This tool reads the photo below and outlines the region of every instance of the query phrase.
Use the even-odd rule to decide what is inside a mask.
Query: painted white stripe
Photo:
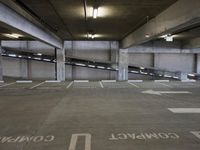
[[[38,84],[37,84],[34,86],[29,89],[33,89],[45,83],[46,82],[42,82]]]
[[[99,81],[99,85],[100,83],[101,88],[105,88],[104,87],[101,81]]]
[[[67,150],[76,150],[77,140],[78,142],[78,137],[85,136],[85,149],[83,150],[91,150],[91,134],[72,134],[71,141],[70,142],[69,149]]]
[[[140,87],[132,83],[129,82],[127,83],[135,87],[139,88]]]
[[[115,80],[103,80],[100,82],[109,83],[113,83],[117,81]]]
[[[163,83],[157,82],[156,83],[167,87],[172,88],[171,86]]]
[[[200,108],[168,108],[168,110],[174,113],[200,113]]]
[[[60,83],[62,81],[56,80],[46,80],[45,83]]]
[[[16,83],[32,83],[34,81],[28,80],[20,80],[16,81]]]
[[[70,88],[73,83],[73,82],[72,80],[66,88],[68,88],[66,89]]]
[[[4,83],[4,81],[0,81],[0,83]]]
[[[144,81],[142,80],[128,80],[129,84],[131,82],[137,83],[140,83]]]
[[[200,138],[200,131],[193,131],[189,132],[191,133],[197,137],[199,140]]]
[[[17,82],[12,82],[14,83],[5,84],[0,86],[0,88],[3,87],[4,87],[15,84]]]
[[[89,82],[89,80],[74,80],[75,83],[85,83]]]
[[[154,82],[158,83],[163,82],[169,82],[169,80],[154,80]]]
[[[196,82],[196,80],[182,80],[181,82],[185,83],[192,82]]]

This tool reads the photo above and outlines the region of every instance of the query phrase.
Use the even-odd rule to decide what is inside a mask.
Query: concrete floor
[[[104,83],[100,82],[78,83],[67,82],[61,83],[52,83],[36,82],[23,84],[15,83],[0,83],[0,150],[200,150],[200,113],[182,113],[180,114],[171,112],[168,108],[200,108],[200,83],[183,83],[179,82],[159,83],[152,82],[134,83],[119,82],[115,83]],[[174,91],[179,93],[173,93]]]

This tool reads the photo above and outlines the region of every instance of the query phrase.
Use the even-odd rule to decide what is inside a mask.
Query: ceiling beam
[[[159,36],[176,32],[196,24],[200,23],[200,8],[199,10],[200,5],[200,1],[198,0],[179,0],[171,6],[156,17],[151,20],[147,23],[135,31],[131,33],[123,39],[121,40],[120,45],[121,48],[126,48],[130,47],[134,45],[138,45],[147,42],[156,38]],[[150,36],[149,38],[145,37],[146,34],[149,34]]]
[[[57,48],[60,49],[63,47],[63,43],[62,39],[61,39],[52,32],[48,30],[48,29],[41,25],[37,25],[23,16],[18,13],[14,10],[9,7],[0,1],[0,23],[2,23],[10,27],[18,30],[34,38],[47,44]]]

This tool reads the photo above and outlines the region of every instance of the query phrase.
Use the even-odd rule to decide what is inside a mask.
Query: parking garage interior
[[[123,150],[200,150],[200,80],[200,0],[194,0],[84,0],[0,0],[0,150]]]

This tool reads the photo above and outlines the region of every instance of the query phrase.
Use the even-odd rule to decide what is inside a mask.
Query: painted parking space
[[[70,82],[69,81],[63,82],[50,82],[44,81],[40,83],[34,87],[32,87],[32,89],[45,90],[55,90],[53,89],[57,90],[62,89],[66,89],[66,87]]]
[[[135,82],[134,84],[141,88],[148,89],[153,89],[151,88],[155,89],[159,89],[162,88],[160,89],[167,88],[171,88],[170,85],[169,85],[165,82],[159,82],[149,81],[146,81],[142,82],[137,82],[139,83]]]
[[[200,108],[198,89],[190,89],[191,94],[184,95],[187,93],[179,94],[173,93],[173,90],[178,91],[188,91],[185,89],[180,90],[178,89],[153,89],[154,91],[169,92],[167,93],[161,93],[161,96],[157,96],[141,93],[141,91],[147,91],[150,89],[141,89],[133,86],[127,83],[125,85],[130,85],[130,88],[124,88],[119,82],[119,88],[102,88],[99,82],[85,82],[79,83],[75,82],[67,82],[63,83],[49,83],[52,87],[61,85],[66,90],[52,91],[44,90],[31,90],[19,88],[20,92],[17,89],[18,95],[10,95],[15,90],[10,91],[0,90],[0,109],[1,111],[0,116],[1,120],[0,127],[0,149],[12,150],[14,149],[19,150],[23,149],[34,150],[41,150],[45,149],[52,150],[58,149],[73,150],[97,150],[106,149],[110,150],[135,149],[141,150],[145,149],[152,150],[158,149],[167,150],[171,149],[182,150],[199,150],[200,143],[199,113],[194,113],[180,114],[170,112],[167,108],[186,108],[190,106],[190,108]],[[83,85],[92,86],[98,86],[98,88],[73,88],[74,84],[77,86]],[[32,85],[34,86],[41,84],[37,87],[43,86],[50,87],[48,83],[39,82]],[[27,90],[30,93],[26,94]],[[35,94],[29,94],[33,92]]]
[[[102,83],[105,88],[109,88],[113,89],[120,88],[118,89],[123,88],[121,89],[128,88],[138,88],[136,86],[132,85],[127,82],[102,82]]]
[[[90,81],[86,81],[82,80],[84,81],[74,81],[72,86],[70,87],[73,88],[78,88],[89,89],[98,88],[102,88],[100,84],[98,83],[100,82],[94,82],[92,81],[88,82]]]
[[[199,81],[195,82],[186,82],[176,81],[172,81],[168,83],[164,83],[167,85],[173,88],[200,88],[200,83],[199,85],[200,82]]]

